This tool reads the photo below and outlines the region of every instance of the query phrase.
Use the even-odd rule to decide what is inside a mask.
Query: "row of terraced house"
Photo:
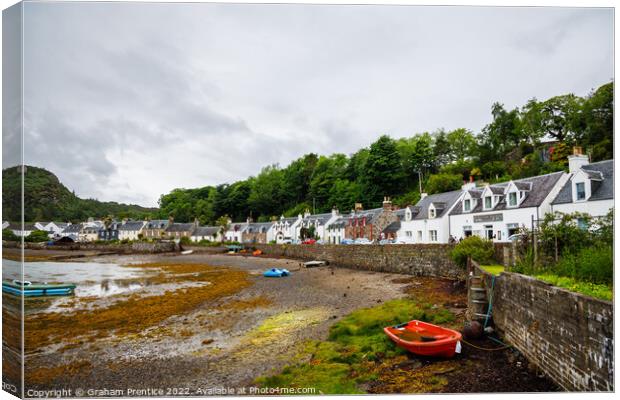
[[[577,151],[569,159],[569,170],[500,183],[490,184],[470,182],[464,184],[460,190],[429,195],[424,194],[417,204],[397,209],[386,196],[381,207],[365,210],[359,202],[349,213],[341,213],[335,208],[330,213],[314,214],[307,212],[291,218],[282,217],[272,222],[254,222],[249,218],[244,222],[230,222],[226,228],[214,226],[201,226],[197,221],[190,223],[177,223],[173,219],[144,221],[92,221],[75,224],[52,222],[39,222],[23,225],[4,222],[3,228],[12,229],[17,236],[26,236],[35,230],[45,230],[51,239],[80,242],[103,240],[178,239],[185,237],[192,241],[222,241],[246,243],[298,243],[310,231],[320,244],[392,242],[397,243],[447,243],[474,235],[500,242],[506,242],[523,227],[529,228],[548,213],[561,212],[565,213],[582,212],[595,217],[605,216],[613,206],[613,160],[590,163],[588,157]]]

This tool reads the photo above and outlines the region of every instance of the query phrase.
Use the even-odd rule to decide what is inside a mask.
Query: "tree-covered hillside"
[[[362,202],[365,208],[379,207],[384,195],[391,196],[399,206],[415,203],[419,198],[420,182],[424,192],[432,193],[458,189],[470,176],[487,181],[498,181],[527,177],[564,169],[573,145],[581,146],[596,161],[613,158],[613,81],[600,87],[584,98],[570,94],[558,96],[542,101],[533,98],[522,107],[508,109],[496,102],[491,109],[491,120],[481,131],[475,133],[463,128],[447,131],[440,129],[432,133],[426,132],[395,140],[386,135],[382,136],[368,148],[362,148],[352,155],[336,154],[325,156],[306,154],[283,168],[277,165],[266,166],[258,175],[238,182],[194,189],[177,189],[160,197],[160,217],[165,218],[172,214],[177,221],[189,221],[196,217],[203,223],[213,223],[221,215],[229,215],[235,220],[244,220],[250,213],[255,219],[264,220],[283,214],[290,216],[308,209],[323,213],[335,206],[344,211],[351,209],[355,202]]]
[[[112,215],[118,218],[130,217],[135,218],[142,218],[156,215],[158,210],[151,208],[146,208],[135,205],[120,204],[115,202],[102,202],[92,199],[80,199],[62,184],[54,174],[42,168],[27,166],[24,176],[24,201],[25,221],[70,221],[75,222],[85,220],[90,217],[99,218]],[[2,177],[3,189],[2,194],[3,220],[17,221],[21,219],[21,170],[19,166],[3,169]]]

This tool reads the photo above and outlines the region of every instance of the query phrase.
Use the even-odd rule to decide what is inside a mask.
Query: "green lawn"
[[[611,301],[613,298],[613,286],[609,285],[600,284],[578,281],[572,278],[559,276],[552,274],[543,274],[539,275],[535,275],[536,278],[556,286],[599,299]]]
[[[493,275],[498,275],[505,270],[505,267],[501,265],[481,265],[480,268],[489,273]]]

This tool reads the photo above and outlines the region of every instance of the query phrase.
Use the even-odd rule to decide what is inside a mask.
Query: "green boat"
[[[20,296],[52,296],[73,295],[76,287],[76,284],[66,283],[50,284],[46,283],[38,284],[34,284],[28,281],[11,280],[2,280],[2,291],[9,294]]]

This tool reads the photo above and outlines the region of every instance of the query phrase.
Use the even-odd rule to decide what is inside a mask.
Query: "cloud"
[[[155,205],[160,195],[178,187],[195,187],[235,181],[258,173],[262,167],[273,163],[286,164],[308,152],[324,154],[355,152],[385,132],[397,138],[435,129],[465,127],[477,132],[490,118],[490,105],[498,100],[510,107],[520,105],[532,97],[544,98],[568,92],[583,94],[613,77],[613,13],[606,9],[348,6],[131,3],[34,3],[25,3],[25,124],[26,162],[48,168],[80,196]],[[4,121],[3,167],[16,162],[11,153],[19,138],[19,110],[7,111]]]

